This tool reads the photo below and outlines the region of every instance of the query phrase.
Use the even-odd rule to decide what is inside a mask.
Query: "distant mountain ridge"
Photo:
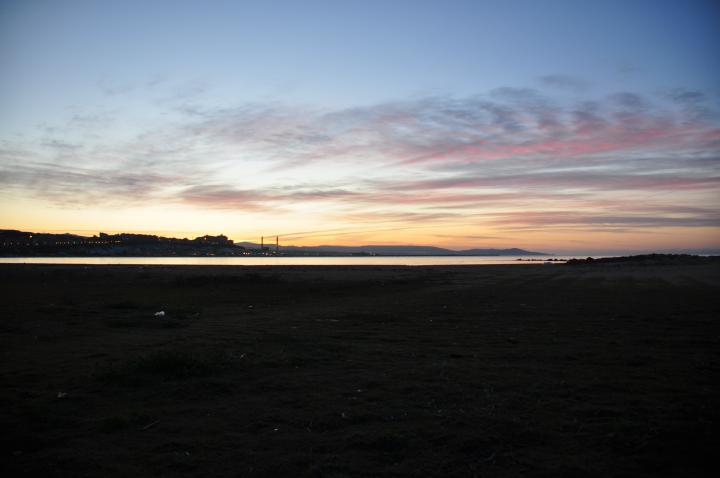
[[[542,252],[529,251],[517,248],[508,248],[504,249],[492,248],[485,249],[477,248],[462,250],[454,250],[432,246],[419,246],[407,245],[403,246],[383,245],[346,246],[336,245],[304,246],[281,246],[280,251],[286,253],[310,254],[314,253],[329,254],[333,253],[344,254],[388,255],[399,256],[507,256],[528,255],[532,256],[539,255],[549,256],[554,255]],[[260,245],[252,242],[241,242],[235,244],[249,249],[260,248]],[[274,248],[271,243],[264,246]]]

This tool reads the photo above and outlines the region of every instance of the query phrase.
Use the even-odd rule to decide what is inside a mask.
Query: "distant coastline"
[[[7,257],[214,257],[272,256],[295,257],[411,256],[482,256],[486,257],[509,256],[554,256],[550,253],[530,251],[517,248],[498,248],[454,250],[430,246],[406,246],[384,245],[350,246],[334,245],[306,246],[286,246],[258,244],[249,242],[236,243],[223,235],[214,236],[206,235],[191,239],[168,238],[161,236],[129,233],[111,234],[100,233],[92,236],[84,236],[66,233],[58,234],[28,232],[16,230],[0,230],[0,256]]]

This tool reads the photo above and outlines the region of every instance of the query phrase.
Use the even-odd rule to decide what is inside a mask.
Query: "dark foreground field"
[[[1,424],[0,462],[5,476],[326,476],[562,476],[718,476],[717,438],[720,398],[720,271],[717,266],[596,267],[551,265],[438,267],[264,267],[0,266]]]

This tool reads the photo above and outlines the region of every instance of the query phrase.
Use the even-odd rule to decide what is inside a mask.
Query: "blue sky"
[[[580,78],[590,88],[603,92],[630,89],[655,92],[680,86],[718,96],[720,8],[711,2],[627,1],[492,1],[296,2],[80,1],[58,2],[34,1],[2,2],[2,63],[6,72],[2,81],[2,100],[17,117],[31,104],[31,111],[75,105],[91,108],[100,103],[103,92],[139,87],[156,82],[170,83],[180,90],[184,82],[203,86],[210,100],[247,102],[270,98],[323,106],[351,106],[381,102],[411,95],[444,94],[470,95],[502,86],[533,87],[542,76],[562,75]]]
[[[227,231],[237,237],[288,232],[299,213],[319,229],[371,230],[383,225],[412,228],[401,242],[433,241],[447,245],[474,246],[476,240],[540,246],[559,237],[575,237],[595,248],[610,241],[618,247],[639,247],[650,230],[666,238],[655,247],[717,246],[717,184],[691,181],[717,177],[717,134],[720,93],[720,7],[713,1],[533,1],[237,2],[34,1],[0,1],[0,168],[5,186],[2,222],[16,228],[173,230],[191,232]],[[407,208],[384,208],[367,197],[380,197],[414,178],[433,189],[443,179],[443,201],[452,194],[468,196],[454,205],[408,201]],[[532,208],[545,232],[507,228],[508,213],[528,210],[509,195],[555,194]],[[607,207],[658,194],[658,187],[672,195],[675,209],[640,209],[620,218]],[[436,225],[458,231],[454,239],[412,235],[418,226]],[[509,202],[484,205],[471,199],[490,194],[506,194]],[[518,179],[521,170],[549,176],[543,185]],[[679,174],[689,180],[671,184],[646,177]],[[549,220],[580,208],[583,217]],[[357,240],[388,242],[384,236],[358,235]],[[260,214],[254,203],[274,204],[273,211]],[[436,189],[419,190],[421,197],[440,196]],[[599,170],[608,173],[601,179],[587,179]],[[459,184],[461,177],[475,178],[475,182]],[[132,200],[140,194],[147,209]],[[345,211],[364,213],[353,220]],[[600,195],[594,181],[605,181]],[[418,217],[411,225],[401,217]]]

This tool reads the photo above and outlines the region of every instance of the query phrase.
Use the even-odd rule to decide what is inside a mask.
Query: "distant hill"
[[[539,255],[550,256],[554,255],[543,252],[537,252],[529,251],[517,248],[501,249],[492,249],[473,249],[458,251],[458,253],[462,255],[483,256],[500,256],[513,255],[511,256],[520,255]]]
[[[222,256],[275,255],[275,247],[273,243],[265,244],[261,251],[260,244],[249,242],[235,243],[224,235],[214,236],[203,236],[192,239],[182,239],[143,234],[109,234],[101,233],[89,237],[71,234],[38,233],[13,230],[0,230],[0,256],[194,256]],[[281,246],[278,254],[285,256],[541,256],[549,256],[553,254],[523,250],[518,248],[498,249],[494,248],[482,249],[453,250],[431,246],[395,245],[375,245],[353,246],[332,245],[310,246]]]
[[[720,256],[702,256],[686,254],[643,254],[641,255],[595,258],[589,257],[585,259],[571,259],[565,264],[570,266],[589,265],[595,266],[599,265],[620,266],[646,266],[669,265],[688,265],[711,264],[720,264]]]
[[[288,253],[302,255],[330,255],[334,254],[351,255],[411,256],[507,256],[528,255],[533,256],[538,255],[551,256],[552,254],[524,250],[516,248],[500,249],[493,248],[487,249],[481,249],[477,248],[464,250],[454,250],[430,246],[413,246],[375,245],[353,246],[329,245],[322,245],[318,246],[280,246],[281,253]],[[236,244],[249,249],[260,248],[259,244],[248,242],[241,242]]]
[[[98,256],[107,257],[122,256],[145,257],[188,256],[232,256],[247,255],[245,249],[234,246],[233,241],[224,236],[203,236],[192,239],[182,239],[143,234],[110,234],[102,233],[92,236],[83,236],[65,233],[61,234],[27,232],[15,230],[0,230],[0,256],[13,256],[17,257],[30,256],[58,257],[69,256]]]

